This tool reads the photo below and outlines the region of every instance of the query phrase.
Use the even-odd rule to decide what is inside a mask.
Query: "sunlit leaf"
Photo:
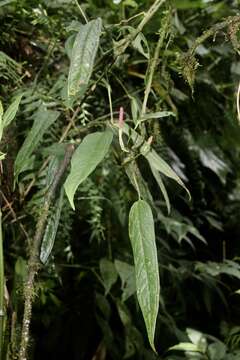
[[[181,342],[183,343],[180,343],[171,347],[169,350],[188,351],[193,352],[199,352],[198,346],[194,344],[185,342]]]
[[[88,135],[84,138],[82,142],[78,147],[73,155],[71,162],[71,169],[70,173],[67,178],[64,186],[68,198],[71,205],[73,209],[75,209],[73,200],[75,192],[80,184],[94,171],[97,166],[103,159],[107,153],[111,144],[113,136],[112,132],[108,131],[103,132],[97,132]]]
[[[98,47],[101,31],[102,22],[100,18],[91,21],[83,26],[81,28],[75,39],[73,46],[71,54],[71,61],[68,79],[68,96],[74,96],[79,91],[80,87],[87,86],[92,73],[94,62]]]
[[[154,222],[152,212],[150,207],[144,200],[139,200],[134,203],[130,211],[129,218],[129,236],[132,244],[135,267],[137,295],[138,301],[143,315],[147,330],[149,341],[151,346],[155,351],[154,342],[154,337],[157,317],[159,306],[160,288],[160,284],[158,267],[157,252],[155,238]]]
[[[200,351],[205,352],[207,348],[207,341],[205,335],[200,332],[196,330],[191,328],[187,328],[186,331],[188,336],[192,343],[196,345]]]

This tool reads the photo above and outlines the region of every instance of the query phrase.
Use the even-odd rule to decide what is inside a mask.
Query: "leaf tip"
[[[70,191],[68,187],[67,180],[64,185],[64,189],[67,197],[69,201],[71,207],[75,212],[74,197],[74,196]]]

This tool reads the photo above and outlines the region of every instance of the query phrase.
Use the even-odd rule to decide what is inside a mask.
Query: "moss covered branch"
[[[41,214],[37,223],[36,228],[35,234],[30,252],[30,257],[28,263],[28,272],[27,279],[24,286],[24,310],[22,326],[21,341],[19,355],[19,360],[26,360],[27,356],[27,349],[29,341],[29,331],[31,319],[32,311],[32,307],[34,296],[34,287],[36,275],[37,275],[40,268],[40,262],[39,258],[40,252],[40,248],[45,229],[50,208],[52,202],[55,196],[58,187],[66,170],[69,163],[74,150],[74,145],[67,145],[65,156],[56,173],[54,179],[47,192],[45,198]]]

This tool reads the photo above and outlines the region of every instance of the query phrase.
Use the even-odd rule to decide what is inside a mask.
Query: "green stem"
[[[153,16],[163,4],[167,0],[156,0],[146,13],[142,20],[138,26],[125,40],[122,44],[120,44],[121,49],[119,53],[122,55],[131,43],[143,29],[144,27],[150,20]]]
[[[161,48],[162,48],[163,44],[167,31],[170,21],[170,15],[169,17],[170,12],[169,12],[162,29],[160,30],[159,39],[157,45],[155,49],[154,55],[149,67],[149,73],[147,83],[144,94],[144,98],[141,113],[141,118],[146,112],[146,110],[148,98],[151,90],[153,79],[154,74],[156,67],[157,66]]]

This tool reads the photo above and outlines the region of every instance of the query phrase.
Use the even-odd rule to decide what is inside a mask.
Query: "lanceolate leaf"
[[[144,200],[139,200],[134,203],[130,211],[129,218],[129,234],[133,250],[136,278],[137,297],[143,315],[147,330],[149,341],[151,346],[155,351],[154,344],[154,337],[159,304],[160,283],[159,276],[157,254],[155,239],[154,222],[152,212],[150,207]]]
[[[14,101],[13,101],[5,112],[3,118],[3,126],[5,127],[9,125],[15,117],[21,101],[22,95],[18,95]]]
[[[154,149],[152,149],[148,143],[142,141],[144,140],[141,135],[138,134],[135,130],[131,128],[125,123],[122,129],[124,133],[130,137],[136,146],[141,146],[141,149],[140,148],[141,153],[148,161],[151,168],[156,170],[168,177],[174,180],[186,190],[190,199],[190,194],[183,182],[170,166],[158,155]],[[166,202],[166,193],[163,193],[165,200]],[[143,143],[142,147],[141,145]]]
[[[33,125],[24,142],[17,155],[15,162],[14,171],[15,175],[15,179],[17,179],[19,174],[22,172],[25,167],[25,164],[28,163],[31,156],[34,150],[42,139],[44,134],[51,125],[55,122],[59,115],[59,112],[51,110],[47,110],[45,107],[41,106],[38,110],[33,116],[34,117],[34,121]]]
[[[171,210],[170,203],[167,191],[163,182],[161,176],[157,170],[155,168],[151,167],[151,170],[156,181],[162,193],[167,207],[168,213],[169,215],[170,213],[170,208]]]
[[[188,190],[182,181],[179,177],[165,161],[154,151],[156,150],[151,149],[151,150],[143,154],[148,161],[150,165],[150,167],[160,172],[166,176],[174,180],[186,190],[190,198],[190,194]]]
[[[71,205],[73,209],[75,209],[73,201],[74,195],[79,185],[94,171],[97,166],[103,159],[107,153],[109,149],[110,145],[112,141],[113,135],[111,131],[106,131],[104,132],[96,132],[92,134],[86,136],[76,150],[72,158],[71,163],[71,169],[70,173],[67,178],[64,186],[68,198]]]
[[[62,208],[64,191],[62,187],[60,194],[60,195],[55,204],[51,214],[48,220],[41,247],[40,256],[40,260],[44,265],[47,261],[50,255],[53,248],[58,227]]]
[[[74,96],[78,92],[81,86],[87,86],[93,69],[94,62],[98,47],[101,31],[102,22],[100,18],[91,21],[82,27],[81,28],[75,39],[72,51],[71,57],[71,61],[68,79],[68,96]]]

